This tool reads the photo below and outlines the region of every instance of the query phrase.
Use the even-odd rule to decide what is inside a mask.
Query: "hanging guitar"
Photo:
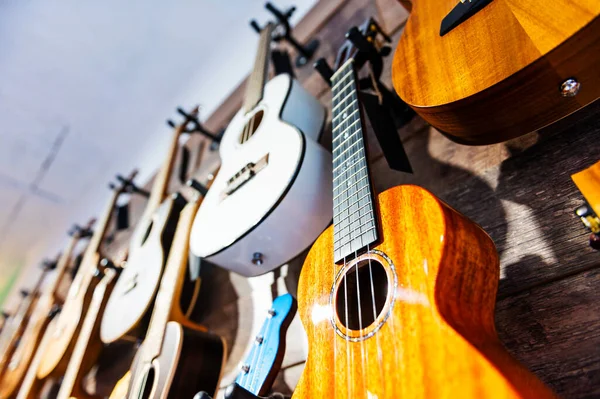
[[[140,335],[140,328],[145,317],[149,315],[169,251],[180,212],[185,202],[181,196],[167,196],[169,182],[179,146],[179,139],[182,133],[187,133],[187,125],[198,113],[197,107],[184,120],[180,125],[173,129],[171,140],[164,162],[156,177],[144,212],[133,233],[130,243],[127,264],[116,284],[106,307],[101,325],[100,336],[104,343],[111,343],[127,335]]]
[[[600,97],[600,17],[600,4],[597,0],[553,1],[544,3],[534,0],[402,0],[403,4],[412,9],[396,50],[392,70],[393,84],[400,97],[430,124],[457,142],[467,144],[488,144],[503,141],[544,127],[578,110]]]
[[[221,337],[206,332],[206,328],[193,322],[186,317],[180,307],[180,300],[187,271],[187,260],[189,252],[189,235],[201,198],[197,195],[182,209],[170,252],[154,305],[147,333],[137,352],[129,372],[118,384],[111,395],[111,399],[129,398],[136,399],[191,398],[199,389],[214,393],[218,387],[222,368],[226,360],[226,351],[225,344]],[[202,187],[195,182],[192,187]]]
[[[223,136],[220,147],[221,168],[196,216],[190,239],[191,250],[197,256],[245,276],[254,276],[266,273],[283,264],[307,248],[331,221],[331,209],[327,205],[331,200],[331,169],[330,154],[317,143],[325,122],[325,111],[321,104],[288,74],[280,74],[265,84],[268,71],[271,38],[276,25],[269,23],[261,31],[254,68],[248,80],[242,109],[233,118]],[[289,228],[289,222],[293,219],[295,228]]]
[[[90,240],[77,273],[70,287],[60,314],[54,318],[48,327],[46,334],[50,334],[44,352],[41,356],[37,370],[37,379],[42,380],[48,377],[58,377],[63,375],[65,371],[84,319],[96,285],[99,281],[95,277],[98,264],[100,260],[100,246],[106,233],[117,199],[126,187],[122,185],[118,186],[111,185],[111,194],[101,219]],[[129,176],[130,180],[135,176],[135,172]]]
[[[267,312],[267,316],[258,334],[255,338],[251,349],[241,367],[241,371],[234,383],[227,387],[224,394],[225,399],[259,399],[268,394],[278,373],[279,373],[285,352],[287,331],[296,313],[297,307],[296,300],[288,293],[275,298],[271,307]],[[193,399],[210,399],[209,395],[205,392],[200,392]]]
[[[308,254],[300,275],[298,290],[299,314],[308,337],[309,349],[307,362],[292,398],[374,398],[385,399],[408,398],[550,398],[555,396],[503,348],[496,334],[494,323],[494,309],[499,273],[498,255],[492,241],[481,228],[424,189],[413,185],[397,186],[374,196],[366,156],[364,130],[357,73],[368,60],[369,53],[377,50],[372,43],[369,52],[345,52],[338,55],[337,70],[332,77],[333,143],[333,203],[334,223],[317,240]],[[354,27],[349,34],[356,35],[359,31]]]
[[[58,296],[58,290],[66,274],[72,259],[72,254],[77,243],[82,239],[91,235],[91,227],[94,221],[93,219],[84,227],[75,226],[70,234],[71,238],[57,263],[53,281],[47,288],[46,292],[40,296],[31,315],[17,347],[11,357],[0,383],[0,399],[7,399],[12,397],[23,380],[44,333],[52,317],[52,313],[56,312],[61,302]]]

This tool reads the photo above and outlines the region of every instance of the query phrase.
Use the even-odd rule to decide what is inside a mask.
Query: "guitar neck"
[[[271,37],[274,27],[273,23],[268,23],[263,29],[260,34],[259,44],[256,56],[253,70],[249,78],[245,94],[243,106],[244,111],[247,112],[251,111],[261,100],[263,96],[264,87],[267,77],[270,53],[270,49]]]
[[[200,201],[195,200],[188,203],[181,212],[172,245],[158,292],[144,344],[146,358],[141,360],[151,361],[160,354],[167,322],[172,320],[174,312],[179,315],[177,322],[183,322],[179,305],[182,288],[186,273],[187,258],[189,251],[189,236],[195,215],[199,207]]]
[[[151,215],[155,212],[163,201],[167,193],[169,183],[179,146],[179,138],[185,127],[184,123],[173,130],[171,139],[166,157],[158,173],[155,178],[145,212],[146,214]]]
[[[58,399],[67,399],[82,389],[78,384],[81,384],[83,376],[87,373],[88,369],[84,365],[90,366],[96,359],[91,359],[99,353],[91,347],[100,345],[99,332],[99,328],[101,317],[117,273],[114,269],[106,269],[102,278],[94,290],[93,296],[88,309],[67,368],[66,372],[62,381],[60,390],[57,396]]]
[[[73,251],[80,238],[79,234],[75,233],[71,238],[65,250],[61,256],[56,267],[54,279],[46,292],[48,296],[55,298],[62,280],[66,274],[66,272],[70,263]]]
[[[366,154],[363,131],[363,123],[358,95],[358,87],[354,63],[351,59],[338,69],[332,77],[332,103],[333,181],[334,261],[337,263],[355,254],[378,239],[377,223]]]

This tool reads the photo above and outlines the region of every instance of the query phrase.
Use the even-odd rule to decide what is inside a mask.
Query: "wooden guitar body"
[[[191,398],[198,392],[202,390],[216,392],[225,358],[225,348],[223,340],[219,336],[184,326],[179,323],[171,321],[167,324],[164,337],[161,354],[153,360],[151,364],[137,365],[137,369],[142,368],[143,372],[135,374],[139,377],[131,380],[128,398],[143,399]]]
[[[301,273],[298,290],[299,312],[309,340],[309,353],[305,369],[293,397],[298,398],[543,398],[555,397],[551,392],[505,350],[497,337],[494,324],[494,309],[499,272],[498,257],[493,243],[483,230],[423,189],[415,186],[399,186],[386,191],[378,196],[380,241],[346,265],[333,264],[333,227],[326,230],[316,242],[308,255]]]
[[[117,282],[109,300],[104,314],[100,331],[100,337],[104,343],[111,343],[135,330],[140,324],[151,308],[156,293],[158,289],[164,266],[171,244],[181,209],[181,204],[172,197],[168,197],[161,205],[148,222],[142,221],[141,226],[144,233],[138,242],[134,238],[129,254],[127,264]]]
[[[412,10],[394,56],[392,75],[394,86],[401,98],[429,123],[455,141],[465,144],[488,144],[503,141],[544,127],[576,111],[600,97],[600,75],[597,70],[600,63],[600,2],[593,0],[579,0],[570,2],[558,0],[547,3],[542,7],[536,0],[493,0],[479,11],[444,35],[440,36],[441,21],[459,2],[455,0],[404,0]],[[561,84],[571,77],[581,84],[578,94],[571,97],[561,96]]]
[[[51,336],[41,359],[37,372],[37,379],[43,379],[51,375],[58,376],[65,372],[72,351],[91,300],[97,281],[91,273],[86,272],[90,267],[87,261],[92,262],[95,268],[99,261],[99,254],[94,254],[89,260],[84,258],[80,267],[82,273],[78,273],[72,284],[60,314],[51,321],[47,331]]]
[[[12,356],[0,385],[0,399],[7,399],[16,395],[17,390],[24,378],[30,365],[36,350],[39,346],[43,333],[50,322],[48,316],[54,304],[47,296],[42,296],[39,300],[27,326],[24,332],[19,345]]]

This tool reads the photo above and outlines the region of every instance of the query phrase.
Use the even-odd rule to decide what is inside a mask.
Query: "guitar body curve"
[[[144,399],[191,398],[199,391],[209,392],[213,397],[217,390],[226,356],[225,344],[221,337],[208,333],[183,326],[179,323],[172,321],[167,324],[161,354],[153,360],[152,365],[145,365],[137,364],[136,367],[146,367],[145,373],[132,373],[138,378],[132,378],[128,398]]]
[[[597,72],[597,66],[600,62],[600,4],[592,0],[579,0],[575,2],[556,1],[543,8],[536,1],[495,0],[442,37],[439,33],[441,21],[458,2],[450,0],[438,1],[418,0],[412,6],[412,11],[395,53],[392,69],[393,84],[400,97],[424,119],[451,139],[462,144],[480,145],[500,142],[540,129],[565,117],[599,98],[600,94],[600,76]],[[563,97],[559,88],[568,78],[575,78],[581,85],[579,92],[573,97]]]
[[[52,375],[60,375],[66,370],[69,360],[70,354],[74,347],[89,305],[92,299],[93,293],[98,281],[95,277],[78,274],[69,289],[69,294],[66,299],[61,311],[50,323],[45,334],[51,334],[46,345],[37,370],[37,378],[42,379]],[[99,255],[94,254],[92,261],[96,266],[99,261]],[[88,266],[82,263],[80,269],[88,269]],[[83,281],[90,278],[89,282]]]
[[[222,140],[220,150],[222,165],[194,220],[190,241],[191,250],[196,255],[225,268],[246,276],[254,276],[266,273],[296,256],[309,245],[331,221],[331,155],[315,141],[321,132],[325,114],[322,106],[288,75],[279,75],[266,85],[263,98],[254,110],[246,115],[242,110],[232,120]],[[261,163],[265,166],[249,176],[247,180],[231,193],[227,193],[230,179],[248,165]],[[239,142],[245,127],[257,112],[263,112],[260,124],[252,136],[245,142]],[[260,261],[253,263],[253,254],[260,254]],[[288,229],[290,220],[294,220],[294,229]],[[299,129],[289,124],[288,120],[292,120]]]
[[[171,196],[165,200],[151,218],[150,223],[143,223],[144,231],[137,246],[132,245],[126,267],[123,270],[112,292],[102,319],[100,333],[101,340],[105,343],[111,343],[133,332],[151,308],[153,300],[158,288],[166,259],[171,245],[181,208]]]
[[[339,276],[347,272],[344,265],[333,264],[333,227],[326,230],[313,246],[306,260],[300,276],[298,295],[300,317],[308,336],[309,352],[305,368],[293,397],[298,398],[455,398],[549,398],[555,395],[507,353],[497,338],[494,323],[494,309],[499,272],[498,258],[493,242],[481,228],[446,205],[427,191],[416,186],[397,186],[378,195],[381,240],[366,253],[384,263],[388,286],[374,288],[386,290],[385,304],[377,318],[362,330],[345,330],[340,321],[346,317],[339,307],[339,297],[332,295],[341,289]]]
[[[48,315],[52,307],[52,303],[47,296],[42,296],[39,301],[33,314],[32,314],[23,334],[19,345],[12,356],[0,384],[0,399],[6,399],[15,396],[18,388],[23,381],[37,349],[42,339],[44,332],[49,324],[49,320]]]

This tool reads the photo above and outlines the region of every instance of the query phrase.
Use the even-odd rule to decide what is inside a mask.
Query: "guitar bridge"
[[[233,176],[228,180],[225,190],[221,193],[221,200],[232,194],[245,184],[251,180],[254,176],[268,165],[269,154],[267,154],[258,161],[256,163],[252,162],[249,163],[241,169]]]

